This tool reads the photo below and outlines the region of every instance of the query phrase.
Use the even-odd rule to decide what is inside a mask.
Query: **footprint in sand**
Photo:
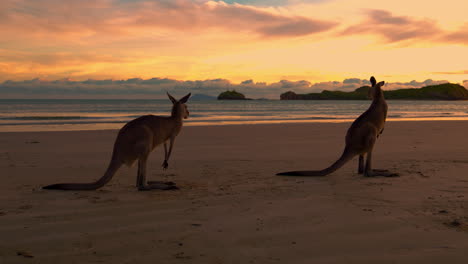
[[[5,152],[4,154],[3,152],[3,155],[8,164],[8,167],[16,167],[16,165],[9,152]]]
[[[18,208],[18,209],[23,210],[28,210],[32,208],[32,205],[30,205],[26,204],[28,205],[23,205],[19,207]]]
[[[34,256],[29,253],[25,251],[17,251],[17,256],[21,256],[27,258],[34,258]]]

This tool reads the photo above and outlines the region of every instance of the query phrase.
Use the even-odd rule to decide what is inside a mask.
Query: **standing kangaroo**
[[[102,177],[96,181],[91,183],[66,183],[49,185],[42,188],[45,189],[74,190],[94,190],[100,188],[110,181],[119,168],[124,164],[131,167],[135,161],[138,160],[138,168],[136,185],[139,191],[145,190],[158,189],[162,190],[177,189],[173,182],[150,181],[146,183],[146,166],[148,157],[155,147],[164,143],[165,157],[162,165],[163,169],[167,169],[168,165],[168,161],[171,154],[175,139],[181,130],[183,123],[183,119],[188,118],[189,112],[185,104],[191,95],[190,93],[182,98],[178,101],[167,92],[168,97],[173,103],[171,116],[167,117],[148,115],[142,116],[131,121],[121,128],[115,141],[111,161],[106,171]],[[170,143],[169,151],[167,151],[167,141],[171,142]]]
[[[391,173],[385,170],[372,170],[372,151],[377,138],[383,132],[386,119],[388,106],[384,98],[383,92],[381,88],[384,84],[384,81],[377,83],[373,75],[370,79],[372,86],[369,91],[372,101],[370,107],[353,122],[346,135],[345,141],[346,145],[342,155],[338,160],[326,169],[315,171],[294,171],[279,173],[276,175],[295,176],[325,176],[335,171],[341,167],[347,162],[357,155],[359,155],[358,173],[367,176],[396,176],[399,174]],[[364,167],[364,155],[367,154],[366,163]]]

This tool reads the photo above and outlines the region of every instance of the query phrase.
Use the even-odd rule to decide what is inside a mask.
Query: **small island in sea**
[[[223,92],[218,95],[217,99],[220,100],[251,100],[247,98],[246,99],[245,95],[234,90],[230,91],[229,90],[224,92]]]
[[[462,86],[458,84],[446,83],[437,85],[427,86],[420,88],[389,90],[384,91],[385,98],[389,100],[468,100],[468,91]],[[280,95],[280,100],[367,100],[370,87],[368,86],[364,86],[350,92],[325,90],[320,93],[297,94],[291,90]]]

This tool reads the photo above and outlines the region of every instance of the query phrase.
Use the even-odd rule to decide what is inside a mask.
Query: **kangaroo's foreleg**
[[[153,186],[159,185],[163,185],[174,186],[174,188],[178,188],[175,185],[175,183],[170,181],[147,181],[148,185],[155,185]],[[165,159],[162,165],[163,169],[167,169],[168,165],[167,160],[167,145],[165,141],[164,143]]]
[[[164,142],[164,148],[165,156],[164,161],[162,165],[162,167],[165,171],[168,167],[168,161],[167,163],[168,155],[167,148],[167,144],[168,143]]]
[[[174,146],[175,136],[171,136],[170,141],[169,151],[167,151],[166,141],[165,143],[164,141],[165,158],[165,159],[162,165],[163,169],[167,169],[168,167],[168,161],[172,152],[173,144]]]

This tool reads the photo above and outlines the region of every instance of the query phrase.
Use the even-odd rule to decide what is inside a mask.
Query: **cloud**
[[[349,78],[347,79],[346,79],[342,82],[345,84],[360,84],[364,81],[358,78]]]
[[[290,2],[287,0],[226,0],[222,2],[232,4],[236,3],[240,4],[258,6],[280,6],[288,4]]]
[[[13,52],[9,52],[4,49],[0,49],[0,60],[4,63],[12,63],[34,65],[52,66],[56,65],[61,66],[67,66],[80,65],[91,62],[98,63],[120,63],[125,62],[130,60],[116,56],[114,56],[103,54],[98,54],[90,52],[79,53],[71,52],[37,53],[15,51]]]
[[[162,96],[168,91],[177,95],[181,95],[189,91],[196,93],[215,94],[230,89],[232,85],[228,80],[222,79],[215,79],[199,81],[182,81],[166,78],[155,78],[147,79],[135,78],[124,80],[96,80],[90,79],[83,81],[75,81],[70,79],[48,80],[36,78],[35,79],[22,81],[6,81],[0,84],[0,94],[5,96],[20,95],[24,98],[49,97],[83,97],[81,96],[106,98],[107,96],[112,97],[137,97],[144,98],[147,96],[151,96],[155,97]]]
[[[226,0],[222,2],[233,4],[234,3],[235,3],[247,5],[260,6],[284,6],[289,4],[299,2],[296,0]],[[330,0],[301,0],[300,3],[318,3],[328,1]]]
[[[296,16],[285,16],[278,12],[270,12],[270,9],[263,9],[237,4],[227,4],[223,2],[214,2],[210,1],[205,4],[210,11],[204,14],[209,16],[207,20],[204,24],[208,27],[214,26],[218,27],[221,26],[225,28],[252,31],[264,37],[279,37],[302,36],[321,32],[329,30],[336,26],[337,22],[324,21],[308,18]]]
[[[376,35],[382,37],[385,42],[392,43],[417,39],[433,39],[443,32],[434,21],[427,19],[416,19],[405,16],[394,16],[391,12],[384,10],[376,10],[372,9],[365,11],[366,17],[363,22],[351,26],[342,31],[341,35],[368,34]]]
[[[356,78],[349,78],[347,79],[346,79],[341,82],[337,81],[321,82],[312,84],[310,88],[313,92],[319,92],[323,90],[331,90],[352,91],[363,86],[370,85],[370,82],[368,80]]]
[[[433,74],[451,75],[468,75],[468,70],[462,70],[460,71],[441,72],[433,72]]]
[[[257,98],[262,97],[277,98],[279,94],[289,89],[293,89],[301,91],[309,87],[310,83],[306,81],[300,81],[296,82],[283,80],[276,83],[268,84],[261,82],[256,83],[251,80],[247,80],[238,84],[234,84],[225,79],[215,79],[188,81],[183,81],[167,78],[155,78],[147,79],[135,78],[124,80],[95,80],[91,79],[83,81],[76,81],[69,79],[61,79],[52,81],[37,78],[23,81],[6,81],[0,84],[0,95],[12,98],[16,96],[23,98],[52,97],[92,97],[106,98],[109,97],[127,97],[146,98],[147,96],[158,97],[164,97],[167,90],[175,95],[182,95],[188,92],[201,94],[216,95],[224,91],[235,89],[251,97]]]
[[[357,24],[348,27],[338,34],[346,36],[348,35],[365,34],[374,35],[382,38],[383,42],[388,43],[397,43],[414,44],[409,41],[426,41],[436,43],[451,43],[463,45],[468,45],[468,23],[466,23],[457,30],[454,31],[442,29],[437,22],[431,19],[423,18],[414,18],[406,16],[397,16],[386,10],[366,9],[364,12],[365,16],[364,20]]]
[[[110,1],[99,1],[85,0],[77,2],[73,1],[71,2],[56,0],[24,1],[5,0],[4,4],[0,6],[0,29],[8,31],[15,31],[20,34],[23,33],[44,37],[53,34],[59,33],[67,35],[79,34],[88,36],[89,35],[106,28],[106,21],[116,14],[114,11],[108,12],[102,12],[106,9],[110,9]],[[59,35],[55,37],[65,37]]]
[[[319,32],[328,30],[336,25],[336,23],[318,21],[304,18],[293,18],[288,21],[284,21],[275,25],[269,25],[259,29],[260,33],[265,36],[301,36]]]
[[[447,34],[441,38],[441,41],[443,41],[451,43],[463,43],[467,44],[468,42],[468,23],[464,23],[466,24],[464,25],[459,29],[457,31],[451,32]]]
[[[340,81],[321,82],[312,84],[308,89],[308,92],[320,92],[324,90],[329,90],[352,91],[360,87],[365,86],[370,86],[370,81],[366,79],[353,78],[349,78],[339,82]],[[392,83],[386,82],[384,88],[385,90],[389,90],[411,88],[420,88],[426,86],[446,83],[449,81],[443,80],[437,80],[427,79],[427,80],[420,82],[414,80],[409,82],[394,82]]]
[[[180,97],[188,92],[217,96],[221,92],[234,89],[251,98],[266,98],[277,99],[282,92],[291,91],[298,93],[320,92],[324,90],[331,90],[352,91],[362,86],[369,85],[369,80],[354,78],[346,79],[341,82],[337,81],[313,83],[305,80],[296,81],[282,80],[270,84],[248,80],[235,84],[225,79],[215,79],[188,81],[183,81],[167,78],[153,78],[147,79],[135,78],[123,80],[114,80],[110,79],[98,80],[90,79],[83,81],[76,81],[69,79],[47,80],[37,78],[23,81],[6,81],[0,84],[0,96],[7,98],[149,98],[164,98],[167,91]],[[447,82],[428,79],[422,82],[415,81],[405,82],[388,83],[383,87],[387,90],[405,88],[418,88],[429,85],[433,85]],[[464,81],[464,85],[468,86],[468,81]]]
[[[100,54],[93,52],[57,52],[51,53],[33,52],[29,52],[10,50],[0,48],[0,81],[7,79],[26,79],[31,78],[31,74],[42,77],[52,78],[75,77],[85,79],[81,76],[91,77],[97,75],[101,78],[106,77],[115,76],[115,72],[105,69],[112,69],[117,65],[130,65],[142,57],[130,57],[122,55]]]
[[[425,86],[436,85],[450,82],[446,80],[437,80],[427,79],[427,80],[420,82],[419,82],[415,80],[408,82],[402,82],[386,83],[384,87],[384,89],[389,90],[399,89],[416,88],[420,88]]]
[[[229,32],[248,32],[255,36],[280,38],[285,37],[303,36],[329,30],[336,26],[336,22],[325,21],[284,14],[280,9],[256,7],[234,3],[230,4],[221,1],[217,2],[212,1],[204,2],[187,0],[167,1],[117,1],[101,0],[65,1],[55,0],[25,1],[3,0],[7,2],[0,5],[0,30],[12,34],[16,32],[16,36],[21,35],[26,38],[31,36],[44,39],[52,37],[55,42],[57,38],[86,40],[91,38],[109,35],[117,37],[128,36],[141,36],[154,35],[165,30],[177,30],[185,33],[214,30],[219,28]]]

